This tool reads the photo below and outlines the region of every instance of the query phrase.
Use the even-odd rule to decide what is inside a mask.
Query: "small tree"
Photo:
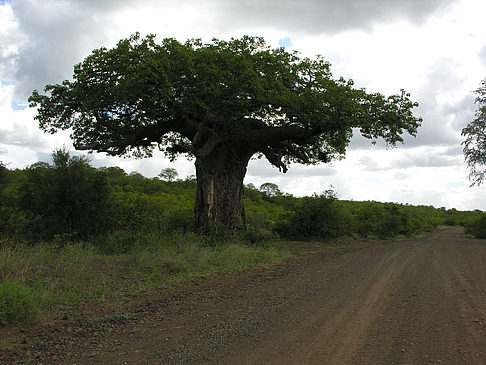
[[[333,78],[329,63],[319,56],[314,59],[300,58],[297,53],[268,47],[263,38],[249,37],[227,41],[215,39],[207,45],[196,39],[181,43],[174,39],[165,39],[158,45],[153,34],[142,40],[138,34],[120,41],[113,49],[99,48],[75,67],[72,81],[66,80],[59,84],[45,86],[46,96],[34,91],[29,99],[31,107],[38,106],[36,118],[44,131],[51,133],[71,128],[75,148],[82,150],[92,150],[113,155],[133,154],[137,157],[151,156],[156,146],[172,159],[183,153],[195,158],[197,185],[195,208],[195,228],[204,232],[216,225],[232,229],[244,228],[243,182],[251,157],[264,157],[281,171],[286,172],[290,163],[319,164],[343,157],[356,127],[367,139],[383,138],[390,146],[402,141],[404,132],[415,135],[422,119],[413,116],[412,110],[416,105],[405,91],[388,97],[353,87],[353,81]]]
[[[265,196],[269,197],[273,197],[281,194],[281,192],[277,184],[267,182],[267,183],[262,184],[260,187],[260,191],[265,194]]]
[[[462,135],[466,137],[465,141],[463,143],[463,152],[465,157],[465,161],[470,171],[469,178],[472,183],[471,185],[479,185],[483,182],[486,175],[486,78],[481,82],[481,86],[475,91],[476,97],[475,102],[477,105],[477,109],[475,113],[476,118],[465,127],[462,131]]]
[[[178,173],[176,169],[172,168],[166,168],[162,169],[158,176],[165,180],[169,182],[172,182],[178,175]]]
[[[71,156],[68,150],[64,148],[55,150],[52,154],[53,166],[45,163],[32,165],[27,170],[27,177],[23,185],[22,209],[38,218],[33,221],[31,229],[34,233],[35,238],[49,238],[57,234],[70,234],[85,238],[85,237],[96,234],[107,228],[107,214],[109,190],[106,178],[104,174],[89,166],[89,160],[83,156]]]

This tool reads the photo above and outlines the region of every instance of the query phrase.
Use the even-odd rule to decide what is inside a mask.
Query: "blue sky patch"
[[[5,5],[11,2],[11,0],[0,0],[0,5]]]
[[[27,106],[27,105],[15,102],[16,101],[12,101],[11,104],[11,108],[14,110],[25,110]]]
[[[290,37],[288,36],[286,36],[278,41],[278,45],[281,47],[285,47],[284,48],[292,46],[292,41]]]
[[[1,80],[1,86],[5,86],[16,85],[14,84],[16,83],[12,82]]]

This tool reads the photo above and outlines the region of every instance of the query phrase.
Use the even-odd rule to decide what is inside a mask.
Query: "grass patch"
[[[223,244],[209,244],[201,237],[189,234],[166,237],[152,235],[144,237],[138,237],[136,242],[131,242],[129,252],[108,254],[100,251],[99,247],[92,244],[68,243],[61,245],[57,242],[40,244],[32,246],[2,242],[0,248],[0,325],[19,324],[28,324],[60,317],[67,313],[91,315],[85,312],[87,307],[95,307],[105,309],[118,308],[124,303],[154,290],[166,290],[186,284],[192,281],[236,273],[242,270],[262,265],[269,265],[281,262],[290,255],[284,245],[272,243],[261,246],[253,246],[237,240]]]
[[[36,296],[36,291],[26,286],[7,280],[0,281],[0,324],[3,325],[24,323],[27,324],[33,324],[38,320],[39,308]]]

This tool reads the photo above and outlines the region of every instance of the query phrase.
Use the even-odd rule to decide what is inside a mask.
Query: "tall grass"
[[[203,279],[221,275],[233,274],[245,269],[257,266],[278,263],[290,255],[283,246],[276,243],[262,247],[250,246],[238,241],[214,245],[195,235],[187,234],[168,237],[148,236],[138,238],[127,252],[106,254],[100,251],[99,247],[92,244],[65,242],[46,243],[33,246],[12,243],[5,240],[0,243],[0,324],[29,323],[47,320],[84,309],[86,304],[90,306],[115,307],[128,300],[154,290],[164,290],[183,285],[195,279]],[[16,308],[25,308],[23,315],[15,316],[7,313],[22,312]]]

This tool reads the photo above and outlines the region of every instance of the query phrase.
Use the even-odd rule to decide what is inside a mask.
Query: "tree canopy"
[[[166,168],[162,169],[158,176],[164,180],[171,182],[178,176],[178,171],[174,168]]]
[[[244,215],[241,196],[243,180],[248,162],[253,157],[264,157],[281,171],[286,172],[290,163],[316,164],[343,157],[356,127],[366,139],[383,138],[389,146],[403,141],[402,134],[407,133],[415,136],[422,119],[413,115],[412,110],[416,105],[405,90],[389,97],[354,87],[353,81],[333,77],[328,63],[323,57],[301,58],[298,53],[267,46],[263,38],[246,36],[228,41],[214,39],[209,44],[195,38],[182,43],[170,37],[157,44],[154,34],[143,38],[137,34],[121,41],[112,49],[102,48],[94,50],[83,62],[75,66],[73,79],[46,86],[44,96],[35,90],[29,100],[32,107],[38,106],[37,120],[45,132],[71,129],[75,148],[103,152],[113,155],[133,154],[138,157],[151,156],[156,146],[172,159],[181,154],[196,158],[196,171],[199,185],[197,202],[206,217],[204,221],[232,220],[231,226],[244,224],[244,220],[226,212],[211,211],[212,206],[226,204],[233,212],[239,204],[240,216]],[[235,199],[235,204],[227,204],[229,199]]]
[[[465,141],[463,143],[464,148],[463,148],[466,164],[468,165],[470,172],[469,177],[472,182],[472,185],[483,183],[486,173],[486,79],[481,81],[481,86],[475,91],[476,97],[475,102],[477,105],[477,109],[475,113],[475,119],[466,126],[462,131],[462,135],[466,137]]]
[[[389,97],[353,88],[353,80],[333,79],[329,63],[319,56],[314,59],[300,58],[297,53],[289,53],[282,48],[270,49],[262,38],[246,37],[229,41],[214,40],[206,45],[197,39],[181,43],[174,39],[165,39],[159,45],[152,34],[143,39],[137,34],[119,42],[114,49],[99,48],[74,68],[74,80],[46,86],[47,95],[41,95],[35,90],[30,99],[31,106],[39,106],[37,118],[43,130],[53,133],[60,129],[71,129],[75,147],[117,155],[132,152],[140,156],[149,155],[156,145],[172,157],[183,152],[198,157],[209,153],[214,146],[227,140],[245,146],[251,154],[260,152],[274,165],[286,171],[288,162],[315,163],[328,161],[344,154],[354,128],[358,128],[364,137],[373,139],[381,137],[392,146],[402,141],[401,135],[405,132],[415,135],[421,120],[413,116],[411,110],[415,105],[406,92]]]
[[[277,184],[267,182],[262,184],[261,183],[259,190],[265,194],[265,196],[269,197],[273,197],[279,194],[281,194],[281,192]]]

